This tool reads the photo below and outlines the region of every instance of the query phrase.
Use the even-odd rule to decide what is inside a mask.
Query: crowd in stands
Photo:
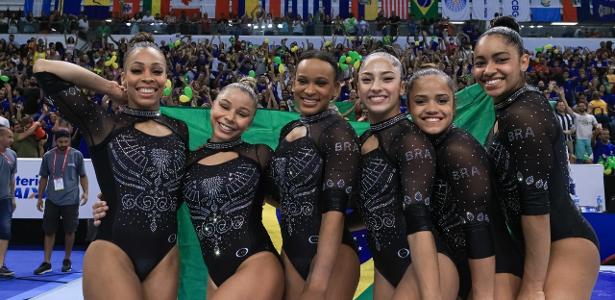
[[[425,66],[434,66],[449,74],[461,89],[474,83],[471,72],[473,62],[472,47],[480,33],[477,26],[468,25],[458,32],[445,20],[422,24],[414,28],[416,34],[412,36],[395,35],[399,18],[382,18],[376,21],[380,30],[386,31],[379,36],[363,35],[362,20],[355,20],[348,24],[341,20],[341,31],[323,37],[321,45],[316,46],[310,41],[272,44],[265,36],[259,45],[242,40],[237,36],[227,39],[214,35],[196,39],[189,35],[183,35],[174,40],[164,41],[158,44],[167,57],[171,86],[170,94],[163,98],[164,105],[183,105],[208,108],[220,89],[246,75],[256,77],[259,93],[259,108],[293,111],[291,83],[298,56],[302,51],[318,47],[331,52],[340,59],[344,82],[338,101],[353,103],[349,110],[339,112],[348,117],[361,121],[366,119],[366,111],[362,109],[357,99],[355,76],[360,58],[377,49],[386,49],[398,54],[408,75]],[[593,149],[601,149],[615,133],[615,53],[610,41],[595,51],[580,47],[560,48],[549,45],[541,49],[534,49],[527,52],[530,58],[527,81],[541,89],[551,101],[563,101],[564,107],[557,110],[569,140],[570,152],[578,162],[597,162],[604,153],[594,153]],[[12,34],[0,40],[0,69],[1,73],[0,108],[2,115],[10,121],[15,130],[15,149],[19,157],[39,157],[52,146],[53,131],[60,127],[70,127],[40,100],[36,113],[24,114],[25,98],[24,91],[37,85],[32,76],[32,65],[39,58],[66,60],[85,67],[108,79],[120,81],[127,40],[123,38],[117,40],[103,28],[99,38],[85,52],[77,48],[74,34],[67,35],[64,43],[32,38],[25,44],[16,43]],[[92,99],[110,110],[114,109],[113,102],[103,95],[90,93]],[[88,30],[88,21],[80,16],[73,30]],[[262,11],[253,13],[260,21],[267,22],[272,18]],[[73,145],[87,154],[85,147],[79,147],[80,137],[76,130]],[[12,22],[14,18],[0,13],[0,23]],[[166,16],[165,22],[179,22],[175,17]],[[186,87],[190,87],[190,97],[180,97],[186,94]],[[319,21],[324,16],[316,16],[312,21]],[[160,18],[144,15],[136,18]]]

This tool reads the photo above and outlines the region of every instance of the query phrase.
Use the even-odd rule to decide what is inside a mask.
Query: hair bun
[[[257,83],[256,79],[251,77],[246,76],[239,79],[238,83],[245,85],[251,89],[254,90],[256,89]]]
[[[147,32],[139,32],[131,38],[129,42],[130,44],[143,43],[155,43],[155,40],[152,34]]]
[[[500,16],[491,20],[491,27],[505,27],[515,31],[515,32],[519,33],[520,31],[520,27],[515,18],[510,16]]]

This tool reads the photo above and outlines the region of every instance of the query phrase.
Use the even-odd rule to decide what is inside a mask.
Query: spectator
[[[597,163],[601,161],[606,161],[607,157],[611,156],[615,156],[615,145],[612,144],[610,140],[610,133],[608,129],[603,128],[595,131],[592,137],[593,151],[593,162]]]
[[[566,104],[563,102],[566,100],[560,100],[555,104],[556,111],[556,115],[561,126],[562,127],[569,156],[575,153],[573,145],[574,140],[573,135],[575,133],[575,129],[574,116],[566,112]]]
[[[594,115],[596,119],[602,126],[602,127],[607,129],[611,126],[609,125],[610,121],[608,117],[608,105],[605,101],[600,98],[599,92],[593,92],[592,99],[589,103],[589,111]]]
[[[14,142],[12,147],[15,151],[19,157],[30,158],[34,158],[41,157],[40,153],[39,144],[39,138],[35,137],[35,132],[40,128],[41,124],[40,122],[33,122],[32,118],[28,114],[20,120],[14,124],[14,129],[15,135]],[[40,136],[40,138],[44,138],[44,136]]]
[[[56,147],[45,153],[42,160],[39,175],[39,191],[45,191],[47,198],[43,205],[43,193],[38,193],[37,209],[42,212],[44,206],[43,220],[44,242],[44,262],[34,271],[34,275],[41,275],[51,271],[51,255],[54,245],[58,222],[62,220],[65,236],[65,254],[61,269],[62,273],[72,271],[71,257],[72,247],[74,243],[75,235],[79,222],[78,217],[79,205],[84,205],[88,199],[88,179],[85,172],[82,154],[77,150],[70,147],[70,133],[65,130],[55,132]],[[83,192],[79,198],[79,184]]]
[[[78,27],[80,31],[87,33],[89,30],[89,22],[86,15],[81,15],[79,18],[78,23]]]
[[[9,148],[13,141],[13,132],[8,128],[4,127],[0,127],[0,153],[2,156],[0,159],[0,277],[9,277],[14,276],[14,272],[7,267],[5,259],[9,241],[11,238],[11,222],[12,214],[16,208],[15,193],[15,174],[17,170],[17,154]]]
[[[593,153],[591,143],[592,134],[593,130],[599,126],[597,120],[593,115],[587,113],[587,102],[579,102],[576,108],[577,112],[573,111],[569,106],[565,106],[568,113],[574,115],[574,120],[576,132],[575,147],[575,155],[578,163],[592,163],[593,161],[592,157]],[[566,104],[566,101],[561,101],[565,104]]]

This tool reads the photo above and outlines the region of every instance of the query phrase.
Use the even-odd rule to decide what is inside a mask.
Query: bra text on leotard
[[[471,168],[462,168],[455,170],[452,171],[452,176],[454,180],[459,180],[464,178],[468,178],[472,176],[481,175],[479,169],[476,167],[472,166]]]
[[[345,151],[359,151],[358,145],[357,143],[345,142],[337,142],[339,143],[335,143],[335,150],[336,152]]]
[[[429,150],[430,149],[415,149],[408,151],[405,153],[405,157],[406,161],[410,161],[416,159],[432,159],[432,156]]]
[[[512,131],[508,132],[508,136],[509,142],[512,142],[524,139],[531,137],[535,137],[535,135],[532,128],[528,126],[525,130],[521,129],[515,129]]]

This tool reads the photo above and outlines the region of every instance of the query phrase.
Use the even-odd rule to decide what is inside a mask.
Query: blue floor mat
[[[82,264],[84,251],[73,251],[71,257],[73,271],[64,273],[60,271],[64,255],[64,251],[58,248],[53,251],[51,262],[53,271],[39,276],[33,274],[33,272],[40,264],[43,260],[43,250],[16,249],[12,248],[6,253],[5,264],[16,273],[14,278],[0,278],[0,299],[9,299],[19,295],[16,299],[27,299],[59,286],[63,285],[82,276]]]

